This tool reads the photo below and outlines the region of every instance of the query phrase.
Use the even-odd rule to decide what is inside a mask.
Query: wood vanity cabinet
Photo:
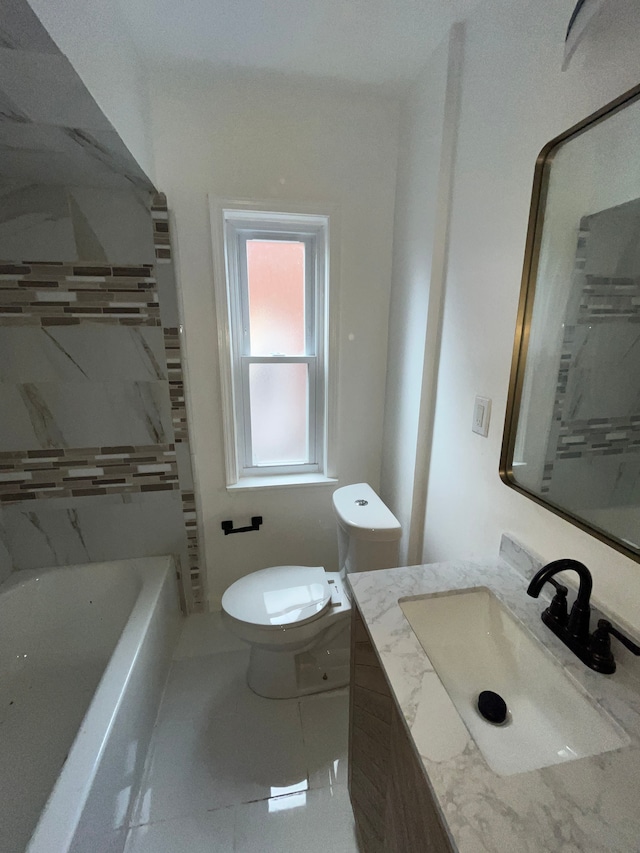
[[[432,798],[424,771],[397,707],[359,611],[353,603],[352,615],[349,750],[349,791],[362,853],[454,853]]]

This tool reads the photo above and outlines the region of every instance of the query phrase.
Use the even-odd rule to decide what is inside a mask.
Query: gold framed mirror
[[[549,142],[540,153],[535,170],[500,467],[501,479],[511,487],[640,562],[640,156],[640,85]]]

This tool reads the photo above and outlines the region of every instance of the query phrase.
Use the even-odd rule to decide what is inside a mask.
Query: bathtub
[[[173,561],[171,557],[153,557],[15,573],[0,588],[0,853],[121,853],[132,808],[180,620]]]

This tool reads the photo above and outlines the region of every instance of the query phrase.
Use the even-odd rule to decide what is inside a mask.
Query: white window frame
[[[296,208],[283,210],[266,203],[234,202],[210,198],[214,256],[214,277],[222,390],[227,488],[232,489],[334,482],[331,448],[332,441],[335,385],[330,367],[329,352],[335,342],[335,311],[332,279],[331,311],[329,296],[329,272],[333,262],[329,255],[329,212]],[[305,304],[313,309],[305,311],[307,354],[298,356],[279,355],[251,356],[249,350],[248,302],[246,284],[246,241],[250,239],[298,240],[305,243]],[[289,465],[252,465],[249,389],[249,370],[252,363],[306,363],[309,371],[309,462]]]

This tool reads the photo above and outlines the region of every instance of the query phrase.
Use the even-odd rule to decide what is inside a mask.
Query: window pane
[[[305,246],[303,242],[247,240],[247,270],[249,297],[250,355],[270,355],[275,354],[300,355],[305,353],[305,305],[304,300]]]
[[[251,420],[251,430],[254,465],[275,465],[308,463],[308,364],[287,364],[277,363],[273,364],[249,364]]]

